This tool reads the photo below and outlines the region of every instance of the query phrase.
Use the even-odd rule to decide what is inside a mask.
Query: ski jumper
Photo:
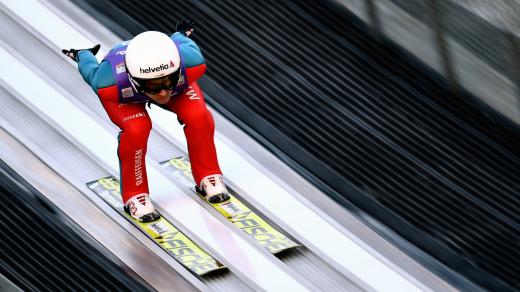
[[[149,193],[145,160],[147,149],[147,143],[152,124],[146,109],[146,103],[151,99],[144,94],[138,93],[130,82],[124,63],[124,56],[128,41],[115,45],[100,64],[89,50],[82,50],[78,55],[78,68],[84,79],[98,95],[103,106],[111,121],[120,128],[118,148],[117,153],[119,157],[121,189],[122,198],[124,203],[134,196],[143,193]],[[173,90],[169,102],[163,105],[155,104],[166,110],[176,113],[180,123],[184,125],[184,132],[187,140],[188,150],[194,180],[198,186],[204,177],[215,174],[222,174],[218,163],[214,141],[214,121],[212,115],[207,109],[202,91],[196,81],[204,74],[206,67],[201,51],[194,41],[180,33],[174,33],[171,38],[177,46],[181,57],[181,74],[177,85]]]

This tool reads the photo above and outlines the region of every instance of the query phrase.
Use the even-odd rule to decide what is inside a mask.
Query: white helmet
[[[174,75],[178,76],[180,65],[180,57],[178,49],[174,42],[170,37],[163,33],[155,31],[149,31],[138,34],[130,41],[125,54],[125,61],[127,70],[133,82],[137,87],[141,86],[144,80],[155,79],[170,75]]]

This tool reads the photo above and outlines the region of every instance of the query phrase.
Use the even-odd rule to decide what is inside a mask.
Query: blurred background
[[[512,291],[520,288],[520,0],[417,0],[235,1],[231,0],[141,1],[74,0],[70,1],[0,0],[0,96],[2,107],[0,138],[1,226],[1,290],[221,290],[242,291],[249,290],[416,291]],[[152,195],[164,216],[229,269],[226,273],[202,277],[188,271],[86,187],[86,183],[111,175],[118,177],[116,149],[118,129],[112,125],[92,90],[83,82],[74,63],[61,54],[61,49],[90,47],[100,42],[99,61],[117,43],[149,29],[174,34],[176,21],[191,18],[197,25],[191,38],[200,46],[209,69],[200,83],[216,123],[216,137],[219,159],[229,185],[240,193],[240,198],[270,223],[303,246],[277,257],[265,252],[170,176],[157,162],[186,154],[184,135],[174,116],[153,106],[149,111],[154,123],[147,160]]]

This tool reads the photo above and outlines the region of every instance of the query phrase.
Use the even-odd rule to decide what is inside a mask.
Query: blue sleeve
[[[93,54],[88,50],[84,50],[78,53],[79,62],[78,63],[78,67],[79,71],[83,78],[90,86],[97,95],[98,89],[111,86],[115,84],[115,80],[112,73],[112,69],[109,62],[105,61],[100,64],[98,64],[97,60]]]
[[[184,36],[182,33],[176,32],[171,37],[175,42],[179,44],[179,49],[184,61],[185,67],[189,68],[190,67],[194,67],[205,63],[204,58],[199,47],[193,40],[188,37]]]

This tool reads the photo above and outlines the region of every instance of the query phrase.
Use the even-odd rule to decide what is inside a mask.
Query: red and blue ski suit
[[[124,66],[124,55],[128,41],[115,45],[100,64],[89,50],[82,50],[78,55],[78,68],[83,78],[97,94],[111,121],[120,128],[118,148],[117,152],[120,164],[120,175],[122,199],[125,204],[133,196],[143,193],[149,193],[146,170],[145,158],[147,150],[147,143],[152,124],[145,106],[149,98],[135,91],[134,87],[128,86],[130,82]],[[183,123],[194,180],[198,185],[204,177],[214,174],[222,174],[218,163],[214,141],[214,120],[206,106],[203,94],[196,81],[205,73],[206,67],[205,62],[200,49],[194,41],[180,33],[175,33],[171,37],[179,49],[181,60],[181,77],[168,103],[160,106],[164,109],[176,113],[179,121]],[[175,126],[173,120],[171,126]]]

